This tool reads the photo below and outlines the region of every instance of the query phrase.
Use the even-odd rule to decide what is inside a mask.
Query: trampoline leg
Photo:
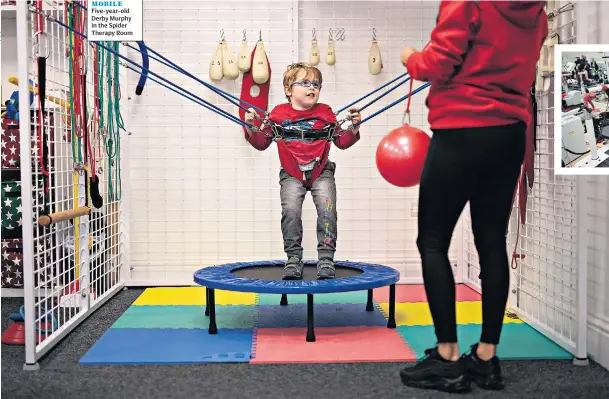
[[[216,318],[215,307],[215,293],[214,289],[210,289],[208,292],[208,299],[210,315],[209,334],[217,334]]]
[[[374,310],[373,301],[373,290],[371,289],[369,289],[367,294],[368,294],[367,298],[366,311],[370,312]]]
[[[206,286],[205,289],[206,301],[205,316],[209,316],[210,315],[209,308],[209,290]]]
[[[281,295],[280,306],[287,306],[288,304],[287,294],[283,294]]]
[[[314,325],[314,315],[313,298],[313,294],[307,294],[307,331],[306,342],[315,342]]]
[[[389,299],[389,316],[388,321],[387,328],[396,328],[395,313],[395,299],[396,301],[395,294],[395,284],[391,284],[389,288],[390,292]]]

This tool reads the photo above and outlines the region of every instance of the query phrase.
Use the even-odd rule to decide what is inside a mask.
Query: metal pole
[[[586,176],[581,175],[577,177],[577,198],[576,202],[577,210],[577,259],[576,263],[577,269],[577,312],[576,316],[577,320],[577,330],[575,354],[573,361],[573,365],[588,365],[587,346],[587,329],[588,325],[587,310],[587,283],[588,275],[587,271],[588,263],[588,236],[587,232],[588,228],[587,201],[588,194]],[[576,27],[576,40],[577,44],[585,44],[587,41],[587,26],[585,22],[588,16],[589,4],[585,2],[578,2],[575,9]],[[595,140],[590,143],[591,147],[596,145]]]
[[[28,20],[29,16],[28,5],[27,1],[18,1],[16,5],[17,9],[16,18],[17,50],[18,76],[19,76],[20,152],[21,165],[20,169],[22,206],[22,234],[23,256],[25,330],[25,359],[24,370],[35,370],[39,369],[36,356],[35,324],[35,293],[34,270],[34,250],[32,184],[31,141],[31,125],[29,97],[29,56],[31,46]]]

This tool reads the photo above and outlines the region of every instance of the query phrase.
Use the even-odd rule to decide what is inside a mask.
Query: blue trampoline
[[[194,280],[197,284],[206,287],[207,304],[205,314],[210,316],[209,334],[217,334],[215,310],[215,289],[230,291],[275,294],[281,294],[280,306],[288,306],[287,294],[307,294],[307,332],[306,341],[315,342],[314,325],[314,315],[313,298],[314,294],[344,292],[368,290],[366,311],[373,311],[373,289],[382,287],[389,286],[389,309],[388,328],[396,328],[395,317],[395,285],[400,277],[399,272],[387,266],[357,262],[341,261],[335,262],[336,274],[335,279],[317,280],[316,275],[316,261],[306,261],[302,280],[281,280],[285,261],[271,261],[243,262],[207,267],[194,273]]]

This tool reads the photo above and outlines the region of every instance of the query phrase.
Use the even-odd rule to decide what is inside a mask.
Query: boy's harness
[[[297,125],[296,123],[289,123],[283,126],[269,119],[268,115],[264,118],[260,118],[257,114],[254,118],[262,120],[260,127],[251,129],[260,132],[266,136],[271,138],[275,141],[286,139],[309,141],[320,140],[333,141],[335,137],[341,136],[347,131],[353,129],[352,125],[341,133],[336,135],[336,127],[351,119],[350,116],[337,122],[328,124],[323,129],[307,129]],[[268,124],[272,132],[272,135],[264,132],[264,124]],[[298,124],[304,121],[302,120],[297,121]]]
[[[293,139],[306,141],[319,140],[324,140],[331,141],[334,139],[334,135],[336,128],[335,124],[328,125],[321,129],[307,129],[297,126],[290,126],[289,129],[272,122],[270,126],[273,133],[273,140],[289,139]]]

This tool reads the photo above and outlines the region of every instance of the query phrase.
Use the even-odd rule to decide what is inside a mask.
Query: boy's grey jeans
[[[310,190],[317,210],[317,243],[318,259],[328,259],[333,260],[336,249],[337,229],[336,188],[334,175],[336,166],[333,162],[327,161],[323,171],[313,184]],[[284,250],[288,257],[295,256],[302,260],[303,256],[302,237],[303,239],[302,208],[303,202],[306,195],[307,189],[302,183],[281,169],[280,174],[280,194],[282,209],[281,227],[284,241]]]

